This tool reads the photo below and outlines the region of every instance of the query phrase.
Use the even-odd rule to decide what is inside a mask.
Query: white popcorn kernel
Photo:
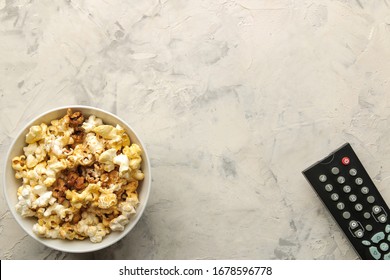
[[[34,223],[33,229],[32,229],[34,233],[40,236],[45,236],[47,230],[46,227],[42,226],[40,226],[37,222],[35,225]]]
[[[32,210],[26,202],[26,200],[19,200],[15,207],[16,211],[23,217],[31,217],[35,216],[35,211]]]
[[[98,207],[102,209],[107,209],[117,204],[117,198],[115,194],[111,193],[103,193],[99,196],[98,203]]]
[[[113,160],[116,155],[116,150],[114,149],[108,149],[100,155],[98,161],[104,164],[104,167],[103,167],[105,171],[109,172],[115,169],[115,165],[113,162]]]
[[[40,185],[37,185],[33,187],[32,192],[33,193],[36,195],[39,195],[40,196],[44,194],[47,190],[48,189],[44,186]]]
[[[141,158],[137,158],[139,159],[131,159],[129,163],[129,167],[133,170],[138,169],[140,168],[141,160],[142,162]]]
[[[123,231],[125,226],[127,225],[129,221],[126,216],[122,215],[117,216],[119,217],[112,219],[109,225],[109,226],[112,231]]]
[[[57,203],[54,203],[54,204],[48,207],[44,213],[44,217],[48,217],[54,214],[55,214],[60,217],[61,221],[62,220],[68,221],[72,219],[74,215],[72,211],[68,208],[66,208],[62,205]]]
[[[63,155],[63,150],[64,146],[63,141],[63,137],[59,137],[52,141],[51,144],[51,151],[55,156],[60,157]]]
[[[53,229],[49,229],[44,226],[42,226],[37,223],[38,224],[34,224],[33,229],[32,229],[35,234],[41,237],[56,239],[60,237],[59,230],[58,228]]]
[[[83,123],[82,126],[82,127],[85,131],[87,133],[91,132],[96,126],[99,126],[103,124],[103,121],[99,118],[93,115],[91,115],[88,119],[88,120]]]
[[[29,131],[26,136],[26,143],[30,144],[38,141],[44,138],[47,126],[44,124],[40,125],[42,126],[37,125],[33,126],[29,129]]]
[[[27,169],[26,164],[26,156],[22,155],[21,156],[15,157],[12,160],[12,168],[17,171],[23,171]]]
[[[96,229],[93,230],[94,235],[90,235],[90,238],[91,242],[96,243],[100,243],[102,241],[103,237],[107,235],[108,232],[102,223],[100,223],[95,226]]]
[[[111,140],[112,139],[116,136],[115,130],[116,130],[113,126],[109,125],[101,125],[94,128],[93,131],[94,132],[99,135],[103,137],[105,139]]]
[[[122,174],[127,171],[129,170],[129,160],[127,156],[123,154],[121,154],[113,158],[113,163],[120,166],[119,169],[119,173]]]
[[[37,164],[34,169],[34,170],[38,175],[43,176],[41,175],[46,175],[46,163],[44,162]]]
[[[56,180],[57,179],[52,177],[48,177],[44,180],[43,184],[47,187],[49,187],[53,185]]]
[[[40,144],[35,151],[35,156],[38,162],[40,162],[44,160],[46,156],[47,155],[43,144]]]
[[[113,149],[109,149],[102,153],[99,157],[99,162],[104,163],[111,163],[116,155],[116,150],[112,148]]]
[[[52,191],[47,191],[40,196],[32,203],[32,207],[35,208],[40,207],[44,207],[48,205],[49,203],[49,201],[52,196]]]
[[[88,147],[91,152],[95,154],[97,153],[99,154],[103,152],[104,148],[104,143],[99,141],[96,136],[92,133],[88,133],[85,140]]]
[[[118,208],[121,211],[122,215],[127,216],[125,217],[130,218],[131,216],[132,215],[136,213],[135,208],[135,204],[134,206],[132,202],[122,202]]]
[[[37,143],[32,143],[27,146],[23,148],[23,149],[25,156],[34,155],[36,150],[37,150],[38,146]]]
[[[139,170],[135,170],[131,172],[132,179],[133,178],[137,180],[142,180],[144,179],[144,175],[142,171],[138,169]]]
[[[67,165],[65,160],[58,161],[58,159],[54,157],[51,159],[47,169],[49,169],[53,170],[54,173],[57,173],[66,168],[67,168]]]

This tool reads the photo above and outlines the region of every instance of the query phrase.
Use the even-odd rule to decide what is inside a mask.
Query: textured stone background
[[[390,0],[308,0],[304,1],[286,0],[260,1],[251,0],[187,1],[182,0],[114,1],[0,1],[0,149],[2,157],[0,175],[3,171],[5,154],[14,136],[30,119],[45,110],[70,104],[92,105],[111,111],[130,123],[146,143],[152,160],[153,188],[147,210],[133,231],[118,244],[98,252],[87,254],[68,254],[49,249],[27,236],[15,222],[0,191],[0,259],[271,259],[356,259],[356,254],[301,174],[302,170],[345,142],[351,142],[386,200],[390,203],[390,132],[389,127],[390,59]]]

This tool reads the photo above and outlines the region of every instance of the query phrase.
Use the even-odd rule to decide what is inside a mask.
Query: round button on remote
[[[339,174],[339,168],[335,167],[334,166],[331,170],[332,174],[336,175]]]
[[[362,229],[358,229],[358,230],[354,232],[355,236],[358,238],[362,238],[364,234]]]
[[[385,223],[387,220],[387,216],[384,214],[383,214],[379,216],[378,219],[380,223]]]
[[[365,229],[368,231],[372,231],[373,228],[372,225],[368,224],[369,225],[366,225]]]
[[[343,165],[346,165],[344,166],[349,165],[350,161],[349,157],[343,157],[341,161]]]
[[[344,211],[342,215],[344,219],[349,219],[351,216],[350,212],[346,211],[345,212]]]
[[[380,246],[379,246],[382,251],[386,251],[389,250],[389,245],[386,243],[381,243]]]
[[[350,221],[349,225],[351,229],[354,229],[358,227],[358,223],[354,220]]]
[[[329,192],[331,192],[333,190],[333,186],[331,184],[327,184],[326,186],[325,184],[325,190]]]
[[[333,193],[332,195],[331,193],[331,198],[333,201],[337,201],[339,199],[339,195],[337,193]]]
[[[357,177],[355,181],[356,185],[362,185],[363,183],[363,179],[359,177],[358,178]]]
[[[369,212],[365,212],[363,215],[365,219],[370,219],[371,215]]]
[[[355,205],[355,210],[359,212],[363,210],[363,208],[362,204],[358,203]]]
[[[352,202],[356,202],[357,198],[357,196],[353,194],[349,196],[349,200]]]
[[[372,210],[374,214],[377,214],[381,212],[383,210],[378,206],[377,205],[373,207]]]
[[[343,188],[343,191],[346,193],[350,193],[351,191],[351,187],[349,185],[345,185]]]
[[[357,174],[357,170],[353,168],[349,170],[349,174],[352,176],[356,176]]]
[[[345,204],[342,202],[338,202],[336,206],[339,210],[343,210],[345,208]]]
[[[326,175],[323,174],[319,176],[320,183],[321,182],[325,182],[327,179]]]
[[[345,178],[343,176],[339,176],[337,179],[337,181],[340,185],[341,184],[345,183]]]
[[[375,202],[375,198],[373,196],[369,196],[368,195],[367,200],[369,203],[374,203]]]
[[[369,190],[368,187],[365,186],[361,188],[361,193],[364,194],[368,194]]]

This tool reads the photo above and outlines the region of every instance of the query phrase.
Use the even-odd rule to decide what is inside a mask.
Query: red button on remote
[[[343,165],[347,165],[351,162],[350,161],[349,157],[343,157],[342,160],[341,159]]]

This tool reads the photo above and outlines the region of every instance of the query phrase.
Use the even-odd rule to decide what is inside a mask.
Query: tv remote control
[[[390,260],[390,210],[349,143],[346,143],[326,157],[308,168],[302,172],[349,240],[360,257],[366,260]]]

